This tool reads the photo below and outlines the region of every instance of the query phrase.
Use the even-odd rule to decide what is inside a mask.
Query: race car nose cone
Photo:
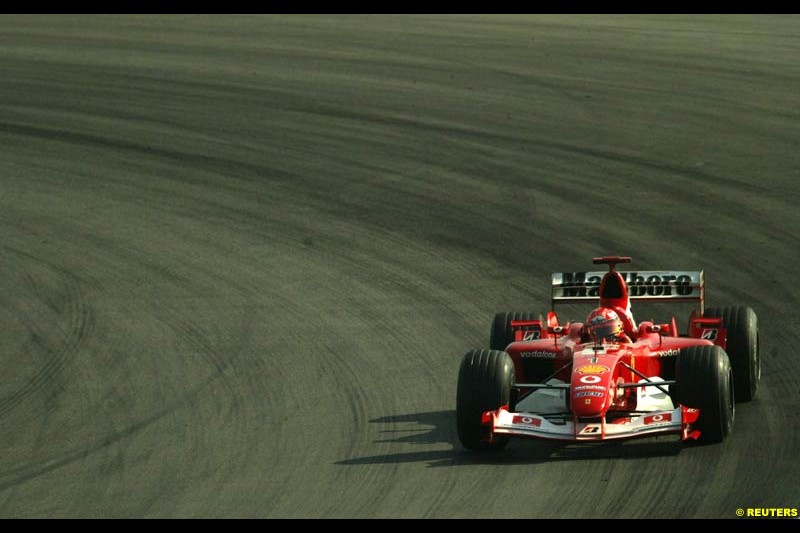
[[[574,369],[572,378],[570,394],[572,413],[580,417],[599,417],[603,412],[606,402],[611,374],[609,366],[595,363],[577,364]]]
[[[572,395],[572,408],[573,414],[579,417],[598,417],[602,415],[604,411],[605,399],[606,394],[599,391],[600,397],[586,397],[581,392],[577,392]]]

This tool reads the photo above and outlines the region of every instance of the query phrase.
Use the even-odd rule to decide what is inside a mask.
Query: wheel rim
[[[729,436],[734,421],[735,413],[735,393],[733,379],[733,373],[731,369],[728,375],[728,387],[729,391],[728,398],[728,414],[725,434]]]
[[[760,380],[761,376],[761,362],[759,340],[759,336],[757,333],[755,343],[755,380],[757,384]]]

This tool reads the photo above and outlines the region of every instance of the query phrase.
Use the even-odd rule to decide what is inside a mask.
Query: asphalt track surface
[[[2,16],[0,24],[0,517],[733,517],[738,507],[800,507],[799,337],[800,268],[800,17],[535,17],[467,16],[82,17]],[[485,456],[466,453],[457,442],[454,417],[457,369],[464,351],[486,346],[493,313],[513,309],[547,310],[550,272],[586,269],[593,255],[630,254],[637,269],[705,269],[709,305],[749,304],[758,312],[764,359],[761,398],[737,407],[734,435],[722,445],[677,447],[668,439],[599,447],[562,447],[515,441],[506,452]]]

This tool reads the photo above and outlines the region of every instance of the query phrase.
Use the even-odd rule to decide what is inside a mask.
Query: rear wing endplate
[[[703,313],[704,291],[704,271],[619,271],[628,288],[629,300],[647,301],[668,300],[672,302],[699,302],[700,312]],[[609,272],[601,271],[577,272],[553,273],[552,278],[552,308],[556,303],[585,302],[599,299],[599,291],[602,277]]]

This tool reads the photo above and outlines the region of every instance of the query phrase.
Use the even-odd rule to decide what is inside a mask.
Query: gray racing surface
[[[109,16],[0,16],[0,517],[734,517],[737,507],[800,507],[799,302],[800,230],[800,18],[789,16],[734,17],[424,16]],[[749,304],[758,312],[764,361],[760,399],[737,407],[734,435],[722,445],[677,447],[668,439],[598,447],[549,446],[515,441],[505,453],[482,456],[463,452],[455,433],[455,387],[460,358],[467,349],[486,347],[493,313],[513,309],[547,310],[551,272],[587,269],[596,254],[632,254],[635,269],[705,269],[709,305]]]

